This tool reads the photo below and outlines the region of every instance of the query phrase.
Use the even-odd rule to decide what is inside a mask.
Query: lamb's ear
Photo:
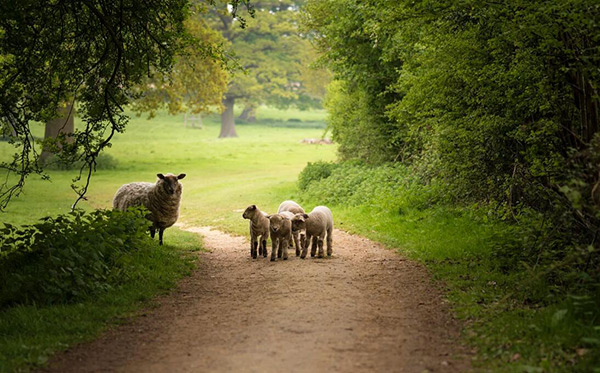
[[[186,174],[182,173],[178,175],[177,178],[177,179],[181,180],[181,179],[185,178]]]
[[[157,176],[159,179],[164,180],[165,176],[161,173],[158,173]]]

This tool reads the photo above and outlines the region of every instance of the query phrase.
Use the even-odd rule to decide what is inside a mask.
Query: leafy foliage
[[[43,174],[43,168],[38,161],[39,155],[30,127],[33,121],[46,122],[59,116],[58,109],[76,100],[84,127],[62,141],[60,156],[68,162],[79,160],[85,162],[72,186],[79,196],[75,204],[85,196],[99,153],[108,146],[115,133],[122,133],[129,120],[122,108],[141,94],[140,89],[156,74],[159,88],[163,88],[165,77],[177,65],[177,71],[184,73],[189,64],[176,64],[175,56],[188,54],[194,57],[191,62],[206,62],[208,73],[218,69],[211,57],[225,59],[210,33],[186,28],[184,23],[189,17],[191,9],[190,0],[110,1],[100,2],[69,0],[65,1],[49,1],[0,2],[0,129],[3,136],[10,132],[10,141],[17,150],[12,160],[1,162],[0,167],[8,174],[0,188],[0,209],[5,208],[11,197],[20,193],[28,175],[34,173]],[[251,9],[249,0],[230,0],[231,12],[227,15],[235,17],[240,6]],[[192,101],[192,110],[203,110],[205,105],[196,99]],[[209,94],[219,91],[219,78],[216,85],[210,85]],[[87,170],[87,176],[83,185],[76,184]],[[203,7],[214,6],[214,0],[208,0]],[[181,97],[169,97],[176,102],[175,106],[179,105]]]
[[[270,0],[253,3],[255,12],[253,18],[246,21],[244,29],[239,28],[237,22],[228,17],[224,1],[221,8],[212,13],[212,27],[220,31],[229,44],[227,50],[236,56],[242,71],[230,76],[224,102],[225,106],[232,107],[235,102],[240,103],[253,111],[261,105],[267,105],[279,108],[286,108],[293,106],[303,109],[320,106],[325,85],[328,80],[328,74],[325,69],[312,69],[308,67],[316,58],[316,51],[299,30],[300,13],[299,8],[304,1],[296,0],[276,1]]]
[[[326,104],[332,114],[329,123],[343,159],[356,159],[376,164],[395,160],[410,166],[425,182],[446,185],[446,197],[461,202],[485,202],[496,216],[530,228],[519,231],[513,242],[498,252],[514,270],[523,269],[520,265],[546,267],[545,281],[563,291],[592,291],[600,281],[600,246],[597,239],[600,228],[599,146],[600,100],[597,89],[600,84],[600,8],[588,1],[576,0],[548,1],[467,2],[445,1],[438,2],[327,0],[307,2],[307,24],[324,54],[323,61],[334,71],[337,81],[332,87]]]
[[[151,243],[147,234],[148,223],[144,216],[144,211],[139,209],[127,212],[98,210],[91,213],[76,211],[66,215],[60,215],[55,218],[46,217],[36,224],[17,227],[6,223],[0,231],[0,280],[3,285],[0,291],[0,307],[16,304],[41,304],[64,303],[81,300],[120,284],[128,275],[126,269],[126,254]]]

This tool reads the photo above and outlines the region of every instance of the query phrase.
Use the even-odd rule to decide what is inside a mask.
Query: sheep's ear
[[[160,173],[156,175],[158,176],[157,177],[162,180],[164,180],[165,176],[161,173]]]
[[[270,219],[272,215],[266,215],[266,218]]]
[[[303,217],[306,219],[310,218],[309,217],[309,215],[305,214],[303,214]]]
[[[181,179],[185,178],[186,174],[182,173],[178,175],[177,178],[177,179],[181,180]]]
[[[256,208],[256,205],[252,205],[250,206],[251,210],[256,210],[257,206]]]

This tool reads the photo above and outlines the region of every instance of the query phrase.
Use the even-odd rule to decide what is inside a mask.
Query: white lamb
[[[291,213],[291,216],[287,215],[291,220],[294,215],[299,213],[304,214],[305,210],[301,206],[295,202],[290,200],[286,200],[280,204],[278,209],[278,213]],[[296,251],[296,256],[300,256],[300,248],[303,246],[305,238],[305,233],[302,231],[294,231],[292,226],[292,236]],[[292,246],[292,242],[290,242],[290,247]]]
[[[146,217],[153,223],[149,230],[153,239],[157,229],[159,233],[159,244],[163,245],[163,233],[165,229],[171,226],[177,221],[179,214],[179,209],[182,192],[182,184],[178,181],[184,178],[186,174],[175,175],[171,174],[164,175],[159,173],[156,183],[141,182],[137,182],[126,184],[120,187],[116,193],[113,200],[113,208],[124,211],[130,207],[139,206],[145,206],[150,212]]]
[[[327,255],[332,256],[332,241],[333,219],[331,210],[325,206],[317,206],[308,214],[296,214],[292,220],[292,229],[298,231],[303,229],[306,230],[306,238],[303,247],[301,258],[304,259],[307,254],[308,247],[312,237],[311,257],[314,257],[318,245],[319,250],[318,255],[319,259],[323,257],[323,242],[326,236],[327,244]]]

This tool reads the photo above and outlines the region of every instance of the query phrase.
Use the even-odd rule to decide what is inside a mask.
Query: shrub
[[[303,171],[299,175],[298,185],[301,190],[305,190],[311,182],[317,181],[326,178],[330,176],[332,171],[337,165],[333,163],[320,161],[313,163],[309,162]]]
[[[0,307],[16,304],[40,304],[65,303],[80,300],[120,284],[128,274],[123,270],[121,261],[125,254],[152,243],[146,233],[148,226],[143,209],[133,209],[128,212],[100,210],[89,213],[78,211],[53,218],[46,217],[36,224],[18,227],[7,224],[1,229],[0,250]]]

